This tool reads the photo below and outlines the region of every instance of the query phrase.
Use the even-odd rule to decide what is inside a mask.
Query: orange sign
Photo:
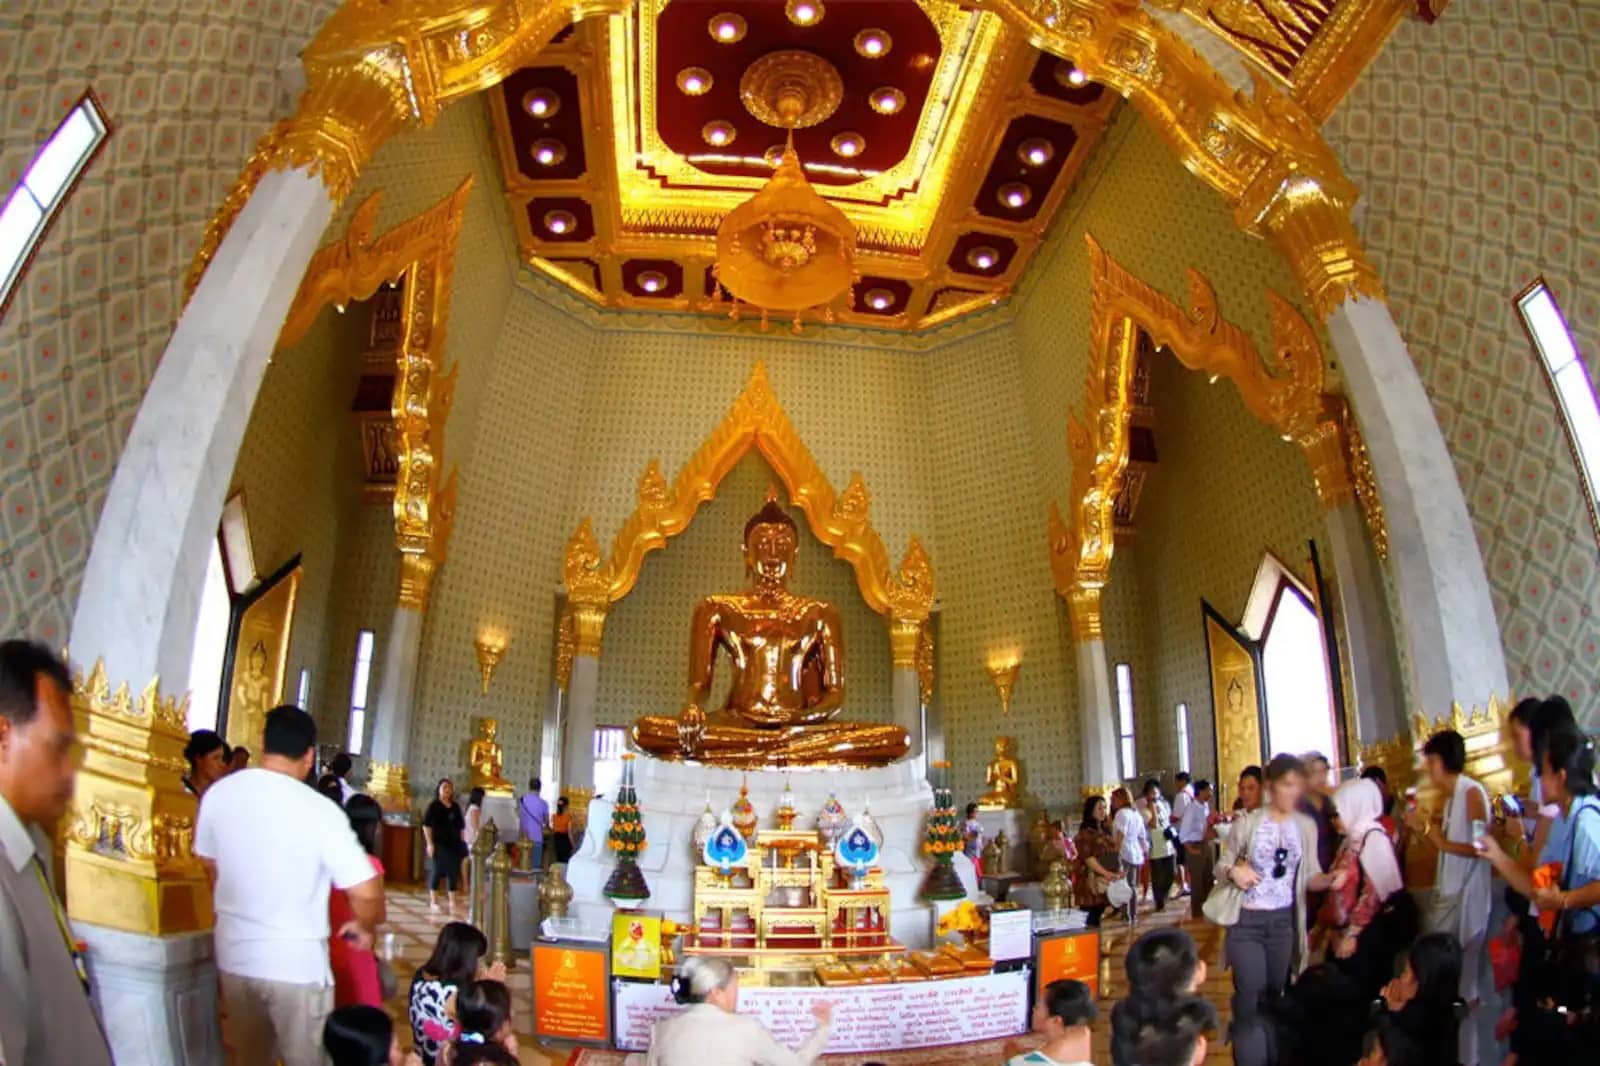
[[[1040,993],[1047,984],[1060,979],[1073,979],[1085,982],[1098,999],[1098,976],[1100,956],[1099,931],[1089,931],[1070,935],[1040,937],[1038,941],[1037,987]]]
[[[559,945],[536,944],[532,948],[535,1032],[537,1036],[609,1044],[608,992],[605,950],[585,950]]]

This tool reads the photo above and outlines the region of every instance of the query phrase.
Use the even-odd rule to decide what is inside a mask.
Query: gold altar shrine
[[[734,866],[726,877],[718,867],[700,864],[695,871],[693,925],[684,945],[686,954],[793,954],[799,952],[834,954],[862,951],[879,954],[902,949],[888,934],[890,896],[880,868],[868,870],[860,887],[852,886],[845,871],[836,868],[831,849],[816,830],[760,830],[740,866]]]

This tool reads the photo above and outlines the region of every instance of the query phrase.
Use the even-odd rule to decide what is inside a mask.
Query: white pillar
[[[914,759],[920,756],[924,747],[924,738],[922,734],[921,691],[920,679],[915,668],[895,665],[892,671],[892,703],[894,724],[906,730],[909,742],[906,758]]]
[[[1337,304],[1325,322],[1365,439],[1389,527],[1390,563],[1398,594],[1403,635],[1409,651],[1419,709],[1431,716],[1446,713],[1456,701],[1467,707],[1483,707],[1491,695],[1509,696],[1509,686],[1497,621],[1482,558],[1456,472],[1427,395],[1385,301],[1360,296]]]
[[[1379,566],[1361,510],[1352,498],[1324,511],[1332,572],[1340,608],[1340,641],[1349,664],[1353,691],[1347,693],[1347,704],[1353,704],[1357,715],[1357,734],[1362,745],[1395,739],[1407,730],[1403,688],[1399,682],[1397,661],[1393,649],[1394,633],[1390,621]]]
[[[240,445],[269,359],[302,277],[335,206],[322,180],[301,170],[279,170],[265,174],[227,233],[178,322],[143,399],[116,468],[96,530],[77,605],[70,645],[80,657],[103,657],[109,677],[138,689],[158,675],[174,693],[186,686],[204,576]]]
[[[423,634],[424,612],[415,606],[401,604],[395,610],[383,652],[369,753],[369,791],[390,810],[407,811],[411,808],[410,784],[408,777],[412,715]]]
[[[1118,735],[1115,728],[1116,710],[1112,695],[1106,650],[1102,638],[1097,637],[1075,640],[1083,765],[1082,789],[1094,790],[1122,779],[1118,750]]]
[[[598,656],[579,654],[574,656],[567,691],[566,733],[564,741],[561,772],[562,792],[592,792],[594,785],[594,734],[597,719],[596,708],[598,689]]]

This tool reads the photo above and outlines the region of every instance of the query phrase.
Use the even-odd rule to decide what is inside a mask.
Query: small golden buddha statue
[[[496,740],[498,725],[496,718],[484,718],[480,720],[478,735],[469,744],[468,760],[471,771],[471,785],[475,788],[483,788],[486,794],[511,796],[514,790],[512,784],[502,776],[503,760],[501,747]]]
[[[743,545],[750,585],[744,592],[706,597],[695,608],[691,629],[688,698],[679,717],[647,716],[636,721],[632,738],[641,749],[664,759],[694,759],[731,768],[800,765],[882,766],[906,754],[908,734],[898,726],[830,721],[842,705],[844,692],[844,650],[841,618],[834,605],[794,594],[787,587],[795,561],[799,534],[795,523],[770,494],[764,507],[745,525]],[[723,709],[707,713],[718,649],[726,649],[734,678]]]
[[[1015,743],[1013,738],[1002,736],[995,739],[995,756],[986,769],[986,783],[990,790],[978,799],[980,809],[990,810],[1011,809],[1021,806],[1022,788],[1022,770],[1020,762],[1015,758]]]

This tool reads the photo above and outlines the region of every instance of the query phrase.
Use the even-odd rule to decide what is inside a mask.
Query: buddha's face
[[[790,526],[777,523],[761,523],[752,528],[745,542],[745,558],[747,570],[757,584],[765,586],[782,586],[787,580],[793,568],[797,547],[796,531]]]
[[[484,738],[491,741],[495,739],[497,732],[497,721],[494,719],[484,719],[482,726],[482,733]]]

